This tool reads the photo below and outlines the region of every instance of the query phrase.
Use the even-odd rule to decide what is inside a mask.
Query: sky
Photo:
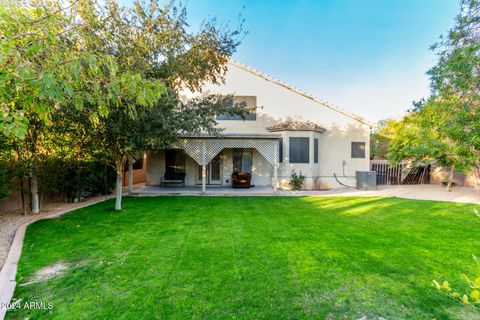
[[[218,21],[236,27],[239,13],[245,20],[243,28],[248,32],[234,55],[233,59],[274,77],[357,114],[373,122],[387,118],[400,118],[412,105],[412,101],[418,100],[429,95],[429,81],[426,71],[436,63],[436,57],[429,47],[453,26],[455,17],[459,11],[459,0],[274,0],[186,0],[186,6],[191,30],[197,31],[203,19],[215,16]]]

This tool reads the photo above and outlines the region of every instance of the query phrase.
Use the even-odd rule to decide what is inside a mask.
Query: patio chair
[[[161,178],[160,185],[164,187],[168,184],[181,184],[183,188],[184,186],[185,188],[185,179],[186,173],[184,172],[165,172],[164,176]]]
[[[234,172],[231,177],[232,179],[232,187],[235,188],[250,188],[251,184],[251,174],[247,172]]]

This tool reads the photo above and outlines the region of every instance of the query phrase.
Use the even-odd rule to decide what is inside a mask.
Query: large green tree
[[[136,2],[131,9],[119,7],[115,1],[106,1],[105,16],[108,17],[103,24],[84,29],[85,36],[91,46],[114,57],[122,73],[136,72],[146,79],[160,81],[168,89],[160,91],[161,95],[153,105],[140,104],[132,100],[122,104],[108,104],[109,115],[99,116],[95,133],[103,138],[108,150],[114,157],[117,174],[116,210],[121,210],[122,188],[122,174],[127,160],[132,160],[155,148],[167,147],[177,140],[180,135],[203,131],[210,132],[216,131],[214,115],[225,111],[231,103],[231,97],[226,96],[210,95],[188,101],[179,98],[180,90],[200,91],[205,82],[220,83],[226,70],[226,63],[239,43],[240,29],[230,30],[212,20],[205,21],[198,32],[187,32],[186,9],[175,2],[161,5],[155,0],[144,2]],[[101,31],[105,29],[107,35],[115,35],[114,42]]]
[[[432,48],[438,53],[439,61],[429,72],[431,79],[432,97],[428,100],[432,101],[434,112],[442,117],[442,132],[448,140],[452,142],[457,156],[463,160],[463,171],[469,172],[473,171],[478,173],[480,154],[480,28],[480,2],[476,0],[461,0],[461,12],[457,17],[455,26]]]
[[[91,121],[108,115],[112,106],[136,104],[142,106],[152,105],[161,95],[165,87],[159,80],[147,78],[133,69],[124,70],[115,54],[95,48],[91,32],[100,32],[103,39],[107,39],[113,43],[121,40],[118,36],[100,27],[110,18],[105,11],[103,1],[87,0],[64,1],[46,0],[1,1],[0,8],[0,95],[0,108],[1,112],[0,127],[3,135],[10,139],[22,139],[25,143],[17,144],[22,158],[28,159],[30,170],[32,212],[39,212],[37,169],[45,128],[49,126],[53,115],[63,106],[87,112]]]
[[[403,157],[407,159],[434,160],[450,171],[447,189],[450,190],[454,171],[458,170],[467,173],[474,171],[478,173],[480,168],[480,19],[480,4],[478,0],[462,0],[461,5],[461,11],[456,20],[455,26],[432,47],[438,55],[439,59],[437,64],[428,72],[430,76],[432,93],[427,99],[416,104],[413,110],[402,122],[403,126],[399,127],[391,145],[390,153],[394,159],[399,160]]]
[[[467,172],[474,163],[474,158],[462,141],[455,140],[451,138],[450,133],[457,126],[453,126],[447,112],[443,107],[448,103],[444,101],[437,101],[433,96],[430,100],[418,102],[415,109],[394,126],[394,134],[389,144],[388,158],[395,163],[403,160],[407,160],[413,163],[427,163],[434,162],[441,166],[449,171],[447,187],[447,191],[450,191],[455,170],[463,172]]]

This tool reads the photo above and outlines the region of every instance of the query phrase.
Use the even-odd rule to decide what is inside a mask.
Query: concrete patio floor
[[[387,197],[396,197],[410,199],[444,201],[480,204],[480,192],[474,188],[470,187],[454,187],[451,192],[447,192],[443,186],[432,184],[426,185],[410,185],[388,186],[378,186],[378,190],[374,191],[362,191],[354,189],[342,187],[324,191],[299,191],[279,190],[277,196],[364,196]],[[273,188],[266,186],[258,186],[247,189],[234,189],[230,187],[212,186],[207,186],[207,190],[205,195],[216,196],[226,195],[231,196],[258,196],[275,195]],[[144,186],[133,191],[131,194],[141,196],[168,195],[202,195],[201,187],[168,187],[164,188],[157,186]]]
[[[171,187],[149,186],[144,186],[133,191],[132,194],[137,195],[202,195],[202,190],[201,186],[185,187]],[[237,189],[233,189],[232,187],[215,186],[207,186],[205,195],[270,195],[274,195],[273,187],[265,186],[259,186],[253,187],[246,189],[241,188]]]

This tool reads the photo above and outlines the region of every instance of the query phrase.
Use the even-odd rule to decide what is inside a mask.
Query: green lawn
[[[28,301],[50,301],[55,304],[52,310],[28,310],[9,312],[9,318],[20,319],[222,319],[358,319],[365,315],[369,319],[479,319],[480,312],[451,300],[431,287],[432,279],[447,279],[454,285],[461,285],[461,274],[479,275],[471,254],[480,256],[479,219],[472,214],[473,205],[385,198],[245,197],[154,197],[125,199],[123,211],[114,213],[112,200],[86,208],[55,220],[37,222],[28,228],[17,278],[20,284],[29,282],[37,270],[59,262],[71,263],[64,275],[41,282],[17,287],[15,297]]]

